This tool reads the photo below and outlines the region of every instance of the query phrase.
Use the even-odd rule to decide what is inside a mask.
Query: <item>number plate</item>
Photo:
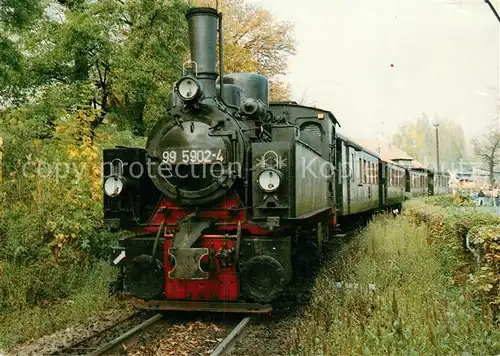
[[[175,148],[163,151],[162,156],[163,163],[172,164],[177,164],[181,163],[186,164],[203,164],[219,162],[220,163],[225,163],[227,159],[225,149],[209,149],[205,148],[185,149],[180,149]]]

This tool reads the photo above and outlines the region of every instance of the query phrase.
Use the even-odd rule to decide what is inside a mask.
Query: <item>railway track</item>
[[[54,355],[100,355],[111,354],[129,340],[132,339],[142,331],[151,328],[161,320],[166,321],[168,326],[172,326],[176,325],[176,321],[170,321],[165,314],[145,312],[139,312],[121,320],[105,329],[95,333],[89,336],[51,354]],[[216,356],[224,355],[231,347],[236,339],[243,331],[250,321],[250,317],[245,317],[239,322],[215,348],[211,344],[210,350],[214,349],[209,355]],[[151,340],[152,344],[162,342]]]
[[[57,351],[51,355],[101,355],[108,351],[138,332],[150,326],[163,318],[163,314],[155,314],[144,312],[138,312],[126,318],[121,320],[114,324],[106,328]]]

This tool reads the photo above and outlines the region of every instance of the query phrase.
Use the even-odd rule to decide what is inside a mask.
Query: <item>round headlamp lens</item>
[[[180,97],[184,100],[192,100],[196,98],[201,90],[199,83],[193,78],[189,77],[185,77],[178,82],[177,86],[177,90]]]
[[[258,183],[260,188],[264,191],[269,193],[272,192],[276,191],[279,187],[281,183],[281,179],[279,175],[276,171],[267,169],[261,172],[258,178]]]
[[[104,187],[104,191],[107,196],[111,197],[115,197],[117,196],[123,191],[124,187],[124,183],[122,179],[120,177],[116,176],[111,176],[105,180]]]

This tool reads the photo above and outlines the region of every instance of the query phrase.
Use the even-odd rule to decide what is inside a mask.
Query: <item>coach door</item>
[[[344,208],[343,205],[344,194],[343,185],[344,167],[343,163],[345,160],[345,147],[340,140],[335,140],[335,148],[336,152],[335,157],[336,174],[335,179],[335,198],[336,210],[338,215],[343,215]]]
[[[380,206],[381,206],[385,205],[386,201],[387,193],[387,186],[385,176],[386,178],[386,172],[387,166],[385,162],[381,160],[379,161],[378,174],[379,178],[378,182],[379,188],[379,202]]]
[[[351,177],[353,177],[353,171],[350,159],[351,152],[351,148],[346,145],[344,141],[337,139],[337,146],[342,153],[338,156],[340,161],[338,172],[339,172],[337,181],[338,181],[340,186],[338,190],[339,193],[337,199],[342,215],[346,215],[350,214],[350,206],[351,196],[350,192],[351,184]]]

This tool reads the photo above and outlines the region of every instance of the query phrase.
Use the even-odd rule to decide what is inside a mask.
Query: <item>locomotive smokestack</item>
[[[196,62],[197,66],[197,76],[202,84],[204,93],[206,98],[216,98],[216,86],[215,81],[217,77],[216,68],[216,54],[218,21],[219,17],[216,9],[203,7],[193,8],[187,11],[186,18],[188,22],[189,42],[192,61]]]

